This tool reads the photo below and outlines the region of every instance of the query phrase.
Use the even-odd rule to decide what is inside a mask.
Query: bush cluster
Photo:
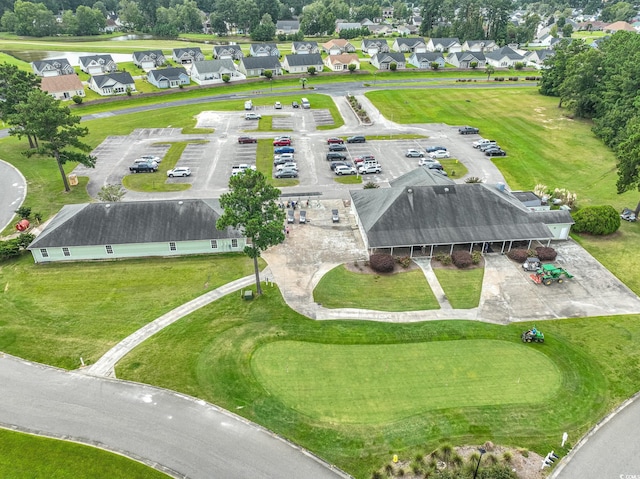
[[[441,253],[434,255],[434,259],[438,261],[442,264],[446,266],[452,264],[452,258],[450,255],[442,253]]]
[[[500,82],[505,80],[505,78],[503,77],[494,77],[494,81],[498,81]]]
[[[370,266],[374,271],[382,273],[389,273],[394,271],[395,265],[395,261],[393,257],[389,254],[376,253],[370,256],[369,261]]]
[[[480,251],[473,251],[471,255],[472,263],[475,265],[479,264],[482,258],[482,255]]]
[[[406,269],[407,268],[410,266],[412,260],[411,259],[409,256],[404,256],[402,257],[396,257],[396,262]]]
[[[527,76],[526,75],[525,80],[530,81],[538,81],[542,78],[538,76]]]
[[[472,258],[471,254],[467,251],[454,251],[451,256],[453,264],[457,267],[462,269],[468,267],[472,265]]]
[[[509,77],[508,80],[511,81],[518,81],[519,79],[519,77]]]
[[[553,261],[557,258],[557,253],[555,249],[550,247],[537,247],[535,249],[537,257],[542,261]]]
[[[35,239],[35,235],[28,233],[22,233],[16,238],[4,241],[0,241],[0,261],[19,256],[20,254],[20,250],[27,248],[30,243]]]
[[[477,79],[470,79],[472,78],[467,79],[461,78],[463,79],[457,79],[456,82],[477,82]]]
[[[521,248],[516,248],[518,249],[514,249],[510,250],[507,254],[507,258],[508,257],[512,260],[519,263],[524,263],[524,262],[529,256],[529,252],[527,249]]]
[[[574,231],[581,233],[588,233],[594,235],[606,235],[611,234],[619,229],[621,222],[620,216],[612,206],[608,205],[601,205],[597,206],[591,206],[585,207],[576,212],[573,216],[575,223],[573,227]]]

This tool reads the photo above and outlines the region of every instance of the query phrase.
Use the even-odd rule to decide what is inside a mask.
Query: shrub
[[[478,183],[482,183],[482,179],[478,177],[472,176],[473,177],[468,177],[465,181],[465,183],[470,183],[468,184],[474,183],[472,184]]]
[[[594,235],[606,235],[614,233],[620,227],[621,221],[620,217],[616,210],[611,205],[601,205],[597,206],[589,206],[581,209],[572,216],[575,222],[574,231],[581,233],[588,233]]]
[[[72,101],[76,104],[82,104],[83,100],[83,98],[82,97],[78,95],[74,95],[72,98]]]
[[[450,255],[440,253],[436,255],[435,255],[434,259],[438,261],[442,264],[444,265],[448,265],[452,264],[452,259]]]
[[[451,254],[452,261],[455,266],[459,268],[466,268],[472,265],[472,259],[471,254],[467,251],[454,251],[452,255]]]
[[[507,255],[510,259],[516,262],[520,263],[524,263],[528,256],[528,250],[520,248],[516,249],[513,249],[508,252]]]
[[[409,256],[404,256],[402,257],[396,257],[396,262],[406,269],[407,268],[410,266],[412,260],[411,259]]]
[[[506,463],[510,463],[512,461],[513,457],[511,452],[509,451],[505,451],[502,456],[502,458]]]
[[[378,253],[370,256],[370,265],[373,270],[377,272],[384,273],[388,273],[393,272],[395,267],[395,263],[394,259],[391,255]]]
[[[472,262],[474,265],[478,265],[480,262],[482,258],[482,255],[480,251],[473,251],[471,255],[471,258]]]
[[[509,77],[509,79],[508,77],[509,81],[518,81],[519,79],[519,77]]]
[[[32,211],[32,207],[22,206],[18,208],[15,212],[20,218],[25,219],[30,219]]]
[[[557,253],[555,249],[550,247],[538,247],[534,250],[536,251],[536,256],[542,261],[552,261],[556,259]]]
[[[225,83],[229,83],[231,79],[230,75],[228,74],[223,74],[222,77],[223,82]]]
[[[371,181],[369,181],[363,185],[363,189],[372,189],[379,188],[379,184],[376,183]]]
[[[515,62],[514,68],[517,70],[522,70],[525,66],[525,64],[521,62],[517,62],[516,64]]]

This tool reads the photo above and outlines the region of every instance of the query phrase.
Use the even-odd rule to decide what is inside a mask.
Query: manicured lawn
[[[481,295],[484,272],[484,268],[465,269],[448,269],[435,267],[433,270],[449,302],[454,309],[468,309],[478,307]]]
[[[170,477],[158,471],[120,455],[111,453],[95,448],[65,441],[41,437],[0,429],[0,476],[6,479],[76,479],[80,478],[141,479],[165,479]]]
[[[337,183],[344,184],[359,184],[363,183],[363,178],[365,178],[364,176],[358,175],[349,175],[345,176],[335,176],[333,180]]]
[[[464,177],[468,173],[468,169],[463,163],[456,159],[443,159],[439,160],[442,165],[444,169],[448,174],[449,178],[454,179],[458,179]]]
[[[344,265],[340,265],[327,273],[320,281],[314,291],[314,300],[328,308],[357,308],[387,311],[406,311],[439,309],[439,304],[420,269],[399,272],[394,274],[386,275],[359,273],[348,271]]]
[[[230,281],[250,274],[254,271],[251,260],[239,254],[101,262],[35,265],[29,253],[18,259],[4,262],[0,266],[1,287],[4,292],[0,297],[0,350],[27,359],[69,369],[79,368],[81,356],[87,364],[93,362],[117,342],[147,323],[176,307],[204,293]]]

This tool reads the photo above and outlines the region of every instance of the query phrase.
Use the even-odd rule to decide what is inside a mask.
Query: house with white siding
[[[84,97],[85,93],[84,86],[76,73],[71,75],[47,76],[42,78],[40,86],[41,90],[49,94],[58,100],[70,100],[75,96]]]
[[[380,70],[391,70],[391,64],[395,63],[398,70],[406,68],[406,59],[403,53],[392,52],[390,53],[379,53],[375,55],[371,58],[371,65],[375,67]]]
[[[198,84],[202,85],[206,85],[219,83],[223,83],[223,76],[228,74],[230,82],[246,79],[246,76],[238,70],[234,62],[230,59],[221,59],[217,60],[207,60],[193,63],[190,74],[193,81]]]
[[[485,54],[487,64],[500,68],[506,68],[515,66],[516,63],[525,63],[525,59],[524,56],[518,53],[508,46],[506,46],[496,50]]]
[[[251,77],[257,77],[262,76],[266,70],[271,70],[274,76],[283,75],[282,66],[277,56],[263,56],[261,57],[245,57],[241,59],[237,69],[248,78]]]
[[[328,55],[324,60],[324,64],[332,71],[336,72],[345,71],[349,71],[349,65],[354,64],[356,70],[360,70],[360,61],[357,54],[340,54],[336,55]]]
[[[189,48],[179,48],[173,49],[172,57],[175,62],[181,64],[190,64],[196,61],[202,61],[206,58],[199,47],[191,47]]]
[[[362,41],[361,50],[363,53],[371,57],[379,53],[389,53],[390,50],[389,45],[386,40],[382,39],[363,39]]]
[[[147,81],[158,88],[178,88],[182,85],[190,85],[190,77],[184,67],[177,67],[175,68],[168,68],[153,70],[149,71],[147,75]]]
[[[295,54],[287,55],[282,63],[283,68],[290,73],[307,73],[310,67],[314,67],[318,73],[323,70],[324,64],[321,56],[318,52],[314,54],[296,55]]]
[[[97,55],[83,56],[79,57],[80,69],[84,72],[90,75],[94,75],[104,73],[112,73],[117,71],[117,65],[111,55],[106,54],[104,55]]]
[[[158,68],[162,66],[166,63],[166,58],[161,50],[149,50],[145,51],[141,51],[133,52],[132,56],[134,64],[138,67],[146,71],[149,71],[155,68]]]
[[[436,63],[438,65],[438,69],[444,68],[446,63],[442,53],[436,52],[428,52],[424,53],[414,53],[409,56],[407,63],[420,69],[432,69],[432,63]]]
[[[332,39],[322,45],[322,48],[325,53],[329,55],[339,55],[345,53],[355,53],[356,51],[355,46],[345,39]]]
[[[60,59],[50,59],[31,62],[33,72],[36,76],[45,77],[67,75],[75,74],[75,71],[66,58]]]
[[[278,47],[275,43],[255,43],[250,45],[249,54],[253,57],[266,57],[270,56],[274,57],[279,58],[280,54]]]
[[[427,52],[427,45],[424,38],[418,37],[397,37],[394,41],[392,48],[395,52],[406,53],[423,53]]]
[[[93,76],[88,80],[89,88],[102,96],[110,96],[126,94],[128,91],[135,92],[136,90],[135,83],[129,72],[120,72],[118,73],[113,73]]]
[[[458,38],[430,38],[427,44],[427,51],[434,52],[438,52],[449,53],[462,51],[461,45]]]
[[[299,42],[297,41],[292,42],[292,46],[291,50],[293,54],[302,54],[317,53],[321,53],[317,42],[313,41],[303,41]]]
[[[276,35],[291,35],[297,33],[300,29],[300,22],[297,20],[278,20],[276,23]]]
[[[447,62],[452,65],[458,68],[472,68],[472,63],[475,62],[476,66],[475,67],[480,69],[485,68],[486,62],[485,54],[480,52],[472,51],[467,51],[463,52],[450,53],[447,57]]]
[[[462,45],[462,51],[468,51],[485,53],[493,51],[500,47],[492,40],[466,40]]]
[[[213,58],[219,60],[228,59],[235,60],[239,60],[245,56],[240,46],[236,44],[234,45],[222,45],[214,46],[213,51]]]

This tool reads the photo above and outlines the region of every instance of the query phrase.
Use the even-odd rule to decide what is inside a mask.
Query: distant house
[[[136,90],[134,81],[129,72],[121,72],[92,76],[89,80],[89,88],[102,96],[109,96],[125,94],[129,91],[135,92]]]
[[[348,71],[350,63],[356,65],[356,70],[360,70],[360,62],[357,54],[340,54],[338,55],[328,55],[324,60],[324,64],[330,69],[335,72],[342,71]]]
[[[382,24],[373,24],[375,25],[370,25],[367,27],[371,33],[371,34],[378,35],[385,35],[383,36],[389,35],[393,33],[393,29],[390,25]]]
[[[392,6],[384,6],[382,9],[382,16],[385,20],[389,20],[393,19],[394,15],[394,7]]]
[[[606,25],[603,30],[608,33],[614,33],[618,31],[628,31],[632,32],[637,33],[636,29],[632,25],[625,21],[619,21]]]
[[[239,72],[234,62],[230,59],[221,59],[219,60],[207,60],[199,62],[194,62],[190,74],[193,81],[201,85],[205,85],[219,83],[223,83],[223,75],[228,75],[231,82],[246,79],[245,75]]]
[[[371,65],[375,67],[380,70],[389,70],[391,65],[391,64],[395,63],[397,65],[397,69],[406,69],[406,59],[403,53],[378,53],[371,58]]]
[[[417,15],[412,15],[409,20],[409,24],[419,27],[422,23],[423,19],[421,16]]]
[[[175,62],[181,64],[188,64],[192,63],[196,61],[202,61],[206,58],[199,47],[191,47],[189,48],[179,48],[173,49],[172,57]]]
[[[394,40],[392,47],[394,51],[402,53],[423,53],[427,52],[427,46],[424,38],[418,37],[399,37]]]
[[[68,75],[48,76],[42,78],[40,87],[42,91],[49,93],[50,95],[58,100],[70,100],[75,96],[84,97],[85,95],[84,87],[77,74]]]
[[[554,55],[555,51],[551,49],[537,49],[528,51],[525,55],[525,60],[527,63],[527,65],[533,66],[537,68],[541,68],[545,60],[546,59]]]
[[[350,42],[344,39],[333,39],[323,44],[322,43],[322,48],[325,53],[329,55],[339,55],[345,53],[355,53],[356,49]]]
[[[132,54],[133,59],[133,63],[140,68],[147,71],[163,66],[166,62],[166,58],[161,50],[148,50],[146,51],[137,51]]]
[[[436,52],[429,52],[425,53],[414,53],[409,56],[408,63],[420,69],[432,69],[432,63],[436,63],[439,69],[444,68],[446,63],[442,53]]]
[[[114,73],[117,69],[117,65],[111,55],[105,54],[107,55],[97,55],[83,56],[79,57],[80,69],[84,72],[90,75],[95,75],[103,73]]]
[[[515,66],[516,63],[524,63],[525,59],[523,55],[519,54],[509,47],[506,46],[492,52],[485,54],[487,64],[500,68],[506,68]]]
[[[213,51],[213,58],[218,60],[229,59],[234,60],[238,60],[244,57],[244,54],[240,46],[241,45],[224,45],[214,46]]]
[[[171,256],[233,252],[242,252],[247,242],[241,233],[234,229],[217,230],[215,224],[223,212],[217,199],[188,199],[184,200],[117,202],[111,203],[94,203],[65,205],[31,244],[29,249],[36,263],[67,261],[80,261],[162,256]]]
[[[461,45],[458,38],[430,38],[427,44],[427,51],[434,52],[445,52],[450,53],[462,51]]]
[[[278,58],[274,56],[265,56],[261,57],[245,57],[241,59],[237,69],[247,77],[258,77],[263,75],[266,70],[272,71],[273,75],[282,75],[282,66]]]
[[[177,67],[175,68],[168,68],[148,71],[147,77],[147,81],[158,88],[178,88],[182,85],[190,85],[190,78],[184,67]]]
[[[578,30],[585,31],[603,31],[608,24],[606,22],[598,21],[584,21],[579,23],[578,24]]]
[[[388,53],[390,50],[389,46],[386,40],[382,39],[362,39],[361,51],[366,55],[373,56],[379,53]]]
[[[468,51],[486,53],[497,49],[500,47],[492,40],[466,40],[462,45],[462,51]]]
[[[485,54],[480,52],[474,51],[467,51],[463,52],[450,53],[445,60],[450,64],[458,68],[472,68],[472,63],[475,63],[477,68],[483,69],[486,65],[486,59]]]
[[[275,43],[255,43],[250,45],[249,54],[253,57],[265,57],[270,56],[274,57],[279,58],[280,54],[278,47]]]
[[[339,34],[341,31],[346,30],[362,29],[362,24],[360,23],[337,22],[339,23],[336,23],[336,27],[335,31]]]
[[[309,67],[314,67],[318,72],[322,71],[324,64],[321,56],[318,52],[314,54],[298,55],[293,54],[284,56],[286,57],[282,64],[283,68],[290,73],[307,73]]]
[[[557,38],[548,33],[543,34],[532,42],[528,43],[530,47],[552,47],[561,41]]]
[[[297,33],[300,29],[300,22],[297,20],[278,20],[276,23],[276,34],[282,34],[289,35]]]
[[[292,44],[292,48],[291,50],[293,54],[301,54],[320,53],[320,49],[316,41],[303,41],[299,42],[295,40]]]
[[[50,59],[31,62],[33,73],[38,76],[45,77],[75,74],[75,71],[67,59],[63,58],[61,59]]]

